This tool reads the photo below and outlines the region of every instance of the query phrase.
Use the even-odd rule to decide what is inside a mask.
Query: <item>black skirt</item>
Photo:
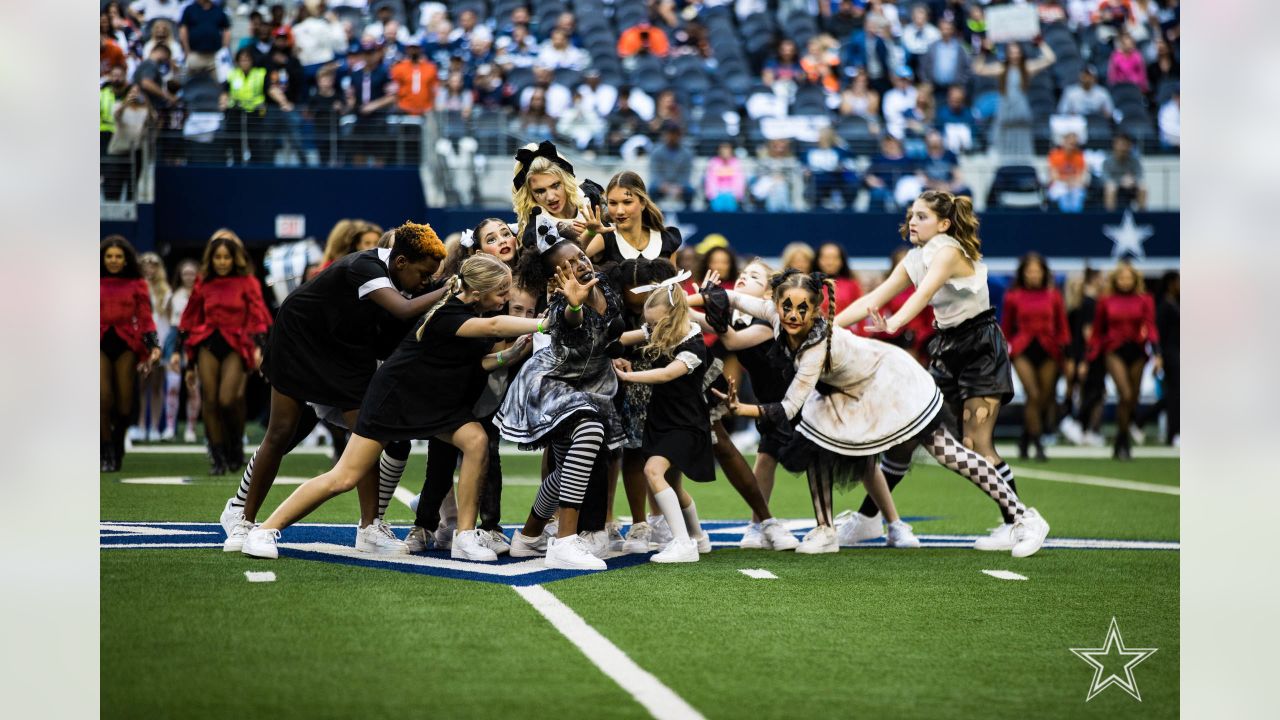
[[[910,438],[879,454],[864,456],[850,456],[830,451],[818,445],[799,433],[794,433],[792,439],[783,450],[780,461],[785,469],[793,473],[804,472],[808,475],[842,490],[866,481],[875,470],[882,455],[908,465],[915,448],[927,441],[941,425],[954,421],[944,407],[919,431]]]
[[[133,351],[120,337],[117,333],[114,328],[109,327],[103,335],[100,341],[100,350],[106,356],[109,361],[113,362],[119,358],[125,353]]]
[[[710,482],[715,480],[715,473],[711,435],[709,431],[704,432],[680,428],[669,428],[659,432],[650,427],[646,427],[644,437],[643,450],[645,457],[658,456],[665,458],[684,475],[697,482]]]
[[[995,309],[990,309],[952,328],[938,328],[928,344],[930,362],[929,371],[949,404],[959,404],[971,398],[984,397],[997,397],[1003,405],[1013,398],[1012,374],[1007,342],[995,319]]]

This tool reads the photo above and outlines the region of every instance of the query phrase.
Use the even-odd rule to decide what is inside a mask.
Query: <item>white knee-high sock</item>
[[[684,514],[679,504],[678,496],[674,490],[670,487],[654,495],[655,499],[666,520],[671,531],[673,539],[679,541],[688,541],[690,538],[686,527]]]
[[[697,513],[695,502],[690,498],[690,504],[686,507],[681,508],[682,514],[686,525],[686,529],[689,536],[694,539],[701,537],[703,533]]]

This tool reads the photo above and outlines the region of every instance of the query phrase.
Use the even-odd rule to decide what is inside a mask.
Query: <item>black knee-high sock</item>
[[[380,459],[379,468],[379,492],[377,518],[381,520],[385,515],[395,491],[399,484],[404,471],[411,448],[410,441],[397,441],[387,445]]]
[[[884,456],[879,463],[890,493],[898,485],[910,469],[910,464],[896,461]],[[875,516],[881,511],[868,493],[858,511],[861,515],[870,518]]]
[[[994,466],[1010,488],[1012,490],[1016,493],[1017,491],[1014,474],[1010,466],[1002,460]]]

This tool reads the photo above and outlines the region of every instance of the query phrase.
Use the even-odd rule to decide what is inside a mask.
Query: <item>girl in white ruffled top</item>
[[[897,461],[909,460],[915,447],[922,446],[942,464],[973,482],[1016,519],[1014,557],[1033,555],[1042,544],[1048,529],[1031,509],[1024,507],[990,462],[962,445],[944,426],[940,390],[912,356],[893,345],[833,330],[831,311],[823,318],[820,309],[824,288],[834,308],[834,283],[820,273],[806,274],[793,270],[774,277],[772,301],[713,288],[716,277],[704,284],[704,293],[727,292],[731,307],[772,323],[780,348],[793,363],[797,372],[781,402],[752,405],[739,403],[731,385],[729,394],[721,396],[734,414],[764,419],[766,424],[796,422],[796,439],[783,451],[781,461],[790,471],[806,471],[818,524],[795,551],[802,554],[836,552],[839,546],[832,516],[833,488],[861,481],[888,521],[887,544],[891,547],[920,547],[910,527],[899,518],[884,476],[876,460],[880,454]]]
[[[933,307],[937,332],[929,341],[930,373],[956,416],[961,418],[963,444],[993,464],[1011,491],[1017,492],[1012,470],[995,451],[993,435],[1000,406],[1013,398],[1012,375],[1007,343],[997,323],[987,289],[987,269],[982,260],[977,218],[969,197],[929,189],[920,195],[910,208],[899,233],[914,246],[881,285],[838,313],[834,324],[845,328],[870,316],[870,329],[894,334],[928,306]],[[974,545],[979,550],[1011,550],[1017,544],[1012,532],[1019,518],[1005,509],[1002,524]],[[886,318],[877,311],[911,284],[917,289],[895,314]],[[909,469],[909,463],[882,466],[889,484],[894,486]],[[1047,533],[1048,526],[1033,509],[1035,523]],[[852,523],[865,522],[866,518],[854,513]]]

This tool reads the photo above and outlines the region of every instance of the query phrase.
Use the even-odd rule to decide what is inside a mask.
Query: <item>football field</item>
[[[451,562],[444,551],[392,559],[354,553],[355,493],[335,499],[281,537],[281,560],[260,562],[222,550],[218,515],[240,476],[209,477],[203,453],[175,448],[144,452],[129,453],[122,473],[101,474],[101,696],[103,717],[271,718],[408,717],[636,718],[981,717],[1174,717],[1179,708],[1179,459],[1155,450],[1124,464],[1064,448],[1048,463],[1013,462],[1022,498],[1040,510],[1052,527],[1046,547],[1027,560],[972,550],[972,539],[1000,521],[993,502],[965,480],[920,459],[893,496],[925,546],[916,550],[890,550],[877,542],[818,557],[735,547],[749,513],[726,481],[689,486],[716,547],[696,564],[659,566],[633,555],[609,560],[610,570],[598,573],[548,572],[538,560],[481,564]],[[536,490],[537,456],[504,454],[503,523],[522,522]],[[780,473],[771,507],[799,535],[813,525],[805,481]],[[329,456],[312,453],[287,456],[260,520],[293,490],[291,483],[327,470]],[[402,538],[414,519],[401,497],[420,489],[425,452],[416,449],[387,517]],[[1155,649],[1138,663],[1107,640],[1113,617],[1126,648]],[[862,490],[836,496],[837,511],[859,506]],[[1071,649],[1099,649],[1100,671]],[[252,582],[246,573],[269,572],[275,580]],[[618,492],[616,511],[626,520],[625,498]],[[1130,680],[1141,701],[1121,687]]]

